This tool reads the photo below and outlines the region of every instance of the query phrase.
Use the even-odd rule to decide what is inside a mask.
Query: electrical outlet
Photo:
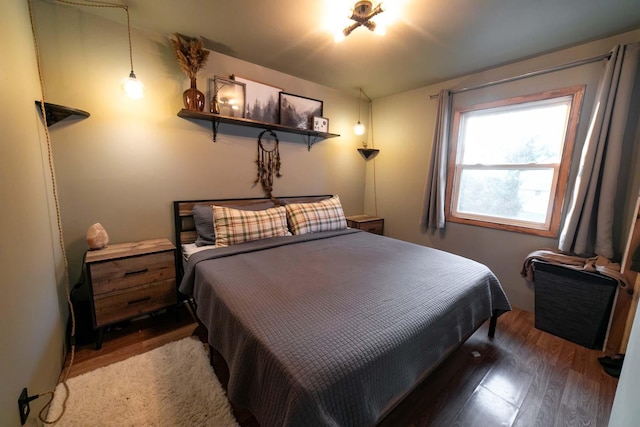
[[[21,425],[25,424],[28,418],[30,411],[30,403],[29,405],[30,400],[28,396],[27,388],[25,387],[22,391],[19,397],[18,402],[20,414]]]

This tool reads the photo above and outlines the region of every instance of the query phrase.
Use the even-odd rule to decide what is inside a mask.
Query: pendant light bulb
[[[129,98],[134,99],[140,99],[144,97],[144,85],[141,81],[137,79],[133,71],[132,70],[128,78],[123,79],[121,84],[122,88]]]
[[[135,100],[143,98],[144,94],[144,84],[136,78],[133,69],[133,61],[131,37],[131,31],[130,18],[128,6],[125,5],[121,6],[126,13],[127,21],[128,42],[130,65],[131,71],[128,78],[124,79],[121,84],[123,89],[129,98]]]

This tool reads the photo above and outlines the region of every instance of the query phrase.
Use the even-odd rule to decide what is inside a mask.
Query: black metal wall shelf
[[[369,158],[377,156],[380,150],[378,149],[359,148],[357,149],[365,159],[366,160],[370,159]]]
[[[77,109],[51,103],[45,102],[43,114],[47,115],[46,116],[46,122],[48,127],[66,118],[71,115],[75,115],[83,117],[90,117],[90,113],[82,110]],[[41,101],[37,100],[36,99],[35,104],[41,109]]]
[[[220,123],[232,124],[235,125],[289,133],[302,135],[306,137],[308,149],[320,139],[325,139],[337,137],[341,135],[331,133],[314,131],[314,130],[296,128],[277,124],[268,123],[250,119],[229,117],[211,113],[182,109],[177,115],[182,118],[203,120],[212,122],[213,139],[215,142],[218,132],[218,127]]]

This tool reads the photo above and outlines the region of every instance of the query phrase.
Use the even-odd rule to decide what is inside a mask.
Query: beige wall
[[[0,38],[5,41],[0,46],[0,55],[3,59],[0,74],[0,100],[2,107],[0,117],[0,204],[2,211],[0,218],[0,278],[0,379],[0,426],[20,426],[17,399],[23,387],[27,387],[31,394],[42,393],[54,388],[62,365],[63,349],[63,332],[60,306],[64,306],[62,281],[55,278],[62,268],[52,212],[51,188],[46,160],[46,140],[34,102],[40,95],[31,29],[26,1],[4,2],[0,19]],[[32,413],[27,425],[35,425],[35,419],[45,399],[32,402]]]
[[[119,89],[119,81],[129,73],[125,25],[74,8],[37,1],[37,27],[42,43],[48,100],[85,110],[91,113],[90,119],[61,121],[52,128],[56,169],[60,190],[65,237],[70,254],[72,277],[77,278],[82,254],[87,248],[85,233],[90,224],[99,222],[105,227],[113,243],[160,237],[173,239],[172,200],[241,197],[262,197],[264,193],[254,183],[257,171],[255,165],[258,130],[221,124],[217,142],[212,142],[211,122],[185,120],[176,116],[182,105],[182,93],[188,86],[188,80],[178,67],[167,36],[132,29],[134,68],[137,76],[147,86],[145,99],[129,101]],[[357,118],[356,93],[347,94],[224,55],[212,51],[205,70],[199,72],[198,87],[206,93],[208,77],[235,74],[281,87],[289,92],[324,101],[324,116],[330,118],[330,131],[343,136],[320,141],[308,152],[304,136],[279,133],[283,177],[274,181],[274,196],[339,193],[347,214],[361,213],[364,202],[365,164],[356,150],[358,143],[351,131]],[[123,12],[114,10],[115,19]]]
[[[375,212],[374,193],[374,165],[376,178],[378,214],[385,218],[385,235],[442,249],[485,263],[494,271],[501,281],[513,305],[528,310],[533,311],[533,289],[518,273],[526,255],[537,248],[557,247],[557,239],[545,238],[448,222],[445,233],[423,233],[419,225],[424,197],[424,191],[430,156],[437,101],[429,97],[444,88],[457,89],[504,78],[606,53],[616,44],[640,41],[640,30],[616,37],[595,42],[434,85],[375,100],[373,106],[376,147],[382,150],[374,162],[367,163],[367,179],[365,191],[365,212]],[[602,67],[600,62],[535,78],[454,96],[454,107],[506,97],[536,92],[542,89],[580,84],[587,84],[577,141],[576,158],[580,155],[581,140],[585,137],[595,91]],[[626,191],[636,197],[638,190],[638,162],[636,158],[636,168],[621,185],[630,185]],[[632,204],[627,203],[627,209],[633,209]],[[623,221],[630,221],[627,214]],[[578,164],[574,160],[573,169]],[[638,157],[637,148],[634,155]]]

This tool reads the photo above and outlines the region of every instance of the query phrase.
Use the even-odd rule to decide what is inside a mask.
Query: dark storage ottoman
[[[536,260],[533,260],[535,292],[535,327],[539,329],[591,349],[602,349],[606,334],[617,285],[617,281],[597,273],[578,271],[573,269]]]

